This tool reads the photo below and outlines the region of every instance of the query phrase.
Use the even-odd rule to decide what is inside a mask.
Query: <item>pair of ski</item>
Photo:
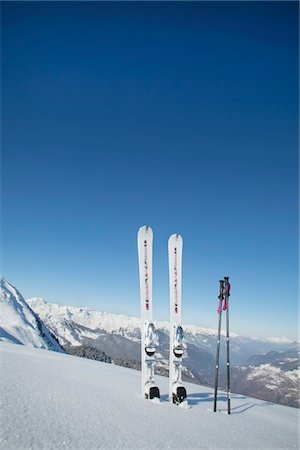
[[[226,337],[227,359],[226,363],[227,369],[227,406],[228,414],[231,414],[231,404],[230,381],[230,358],[229,335],[229,304],[230,288],[229,277],[224,277],[224,280],[219,281],[220,285],[219,296],[218,295],[219,302],[217,311],[219,316],[218,325],[217,351],[216,354],[215,379],[214,402],[214,412],[218,411],[217,410],[217,400],[218,382],[219,376],[220,354],[221,330],[221,325],[222,311],[226,311]]]
[[[138,232],[138,249],[141,305],[141,317],[142,321],[141,332],[141,359],[142,381],[142,396],[148,399],[160,398],[160,392],[154,380],[154,369],[156,361],[155,353],[159,344],[158,337],[153,321],[152,273],[152,259],[153,237],[152,229],[148,226],[142,226]],[[182,383],[182,358],[184,353],[185,347],[183,330],[181,324],[181,295],[182,273],[182,250],[183,242],[182,237],[178,234],[174,234],[170,236],[168,243],[169,267],[170,297],[170,348],[169,371],[169,400],[176,404],[182,403],[186,397],[186,391]]]

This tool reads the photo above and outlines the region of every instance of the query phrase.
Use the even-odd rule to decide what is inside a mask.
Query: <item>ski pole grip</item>
[[[220,313],[222,308],[223,294],[224,284],[224,280],[219,280],[220,284],[220,292],[218,297],[219,301],[218,307],[217,311],[219,315]]]
[[[231,288],[229,281],[229,277],[227,276],[228,277],[224,277],[225,290],[225,294],[227,297],[230,296],[230,286]]]

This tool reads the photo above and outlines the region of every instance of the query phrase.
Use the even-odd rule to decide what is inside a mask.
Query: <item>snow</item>
[[[101,311],[86,307],[80,307],[61,305],[54,303],[49,303],[41,298],[34,297],[27,300],[28,305],[38,314],[48,328],[50,328],[62,344],[82,345],[83,329],[77,330],[76,329],[69,330],[67,324],[75,324],[88,329],[85,336],[95,340],[102,331],[121,335],[133,341],[138,342],[140,338],[140,331],[141,321],[140,317],[135,317]],[[242,337],[232,331],[231,330],[230,335],[233,345],[233,339],[239,339],[238,346],[235,347],[237,352],[242,342],[245,345],[252,341],[260,344],[264,344],[280,346],[295,344],[295,342],[288,338],[273,337],[269,338],[246,337]],[[196,342],[196,338],[201,340],[202,344],[207,344],[211,338],[215,339],[217,335],[217,330],[212,328],[206,328],[191,324],[183,325],[186,335],[190,334],[190,340]],[[169,335],[169,322],[165,321],[154,321],[156,328]],[[256,352],[260,352],[255,346],[251,351]],[[225,337],[225,330],[221,330],[221,334]]]
[[[116,332],[121,334],[122,333],[130,332],[135,329],[140,327],[140,323],[141,319],[138,317],[133,317],[119,314],[115,314],[88,308],[83,308],[71,306],[64,306],[53,303],[49,303],[40,298],[31,298],[26,301],[39,315],[44,320],[50,325],[52,320],[56,323],[59,319],[62,323],[64,319],[72,319],[72,321],[82,326],[95,330],[103,329],[110,333]],[[184,327],[186,332],[190,332],[193,334],[206,334],[215,336],[217,332],[215,329],[204,328],[193,325],[187,325]],[[155,321],[156,328],[169,332],[169,322],[165,321]],[[238,336],[234,333],[231,333],[233,337]]]
[[[292,371],[285,371],[285,373],[286,377],[290,379],[290,381],[297,383],[296,382],[300,383],[299,382],[300,376],[300,370],[299,368]]]
[[[49,332],[49,331],[28,305],[18,290],[1,277],[0,319],[0,339],[4,341],[55,350],[61,352],[62,350],[60,346]]]
[[[281,406],[239,395],[232,395],[232,415],[226,414],[226,397],[224,393],[219,392],[218,401],[219,413],[213,413],[213,390],[206,387],[185,383],[188,394],[189,409],[180,408],[167,402],[168,378],[156,377],[162,396],[162,401],[157,403],[144,400],[140,395],[140,372],[110,364],[89,360],[55,352],[2,342],[0,346],[0,397],[1,401],[0,426],[0,447],[4,449],[67,449],[128,448],[133,449],[152,448],[251,449],[290,449],[299,447],[297,428],[299,416],[299,409]]]
[[[69,344],[75,346],[82,345],[83,338],[97,339],[102,333],[115,334],[120,335],[132,341],[136,342],[140,342],[140,333],[141,321],[140,317],[134,317],[106,312],[86,307],[65,306],[47,302],[41,298],[34,297],[27,300],[28,304],[57,338],[62,346]],[[296,343],[286,338],[271,338],[274,342],[269,342],[269,340],[264,338],[251,338],[243,337],[231,331],[230,335],[231,341],[231,349],[235,356],[237,362],[244,363],[245,359],[244,356],[245,352],[249,357],[254,354],[258,354]],[[203,346],[211,353],[217,334],[216,329],[202,327],[190,324],[191,325],[183,325],[185,332],[187,342]],[[168,335],[169,333],[169,322],[165,321],[154,321],[156,328]],[[225,330],[223,330],[221,335],[225,337]]]
[[[299,341],[296,341],[287,337],[268,337],[264,338],[256,337],[253,336],[249,338],[252,339],[250,340],[266,342],[281,345],[288,345],[297,343]]]
[[[278,386],[277,385],[267,384],[264,386],[268,389],[273,390],[277,390],[278,388]]]
[[[68,341],[72,345],[81,345],[80,335],[76,339],[66,328],[65,323],[70,320],[79,325],[95,331],[95,335],[91,334],[89,337],[96,339],[99,334],[99,330],[104,330],[108,333],[116,333],[135,341],[140,340],[134,334],[136,330],[140,330],[141,320],[139,317],[135,317],[110,313],[89,308],[83,308],[71,306],[64,306],[53,303],[49,303],[40,298],[31,298],[26,301],[30,306],[41,318],[49,328],[53,330],[56,328],[60,339],[64,339],[66,344]],[[184,325],[185,333],[190,333],[193,335],[206,335],[215,337],[218,330],[191,325]],[[169,334],[169,322],[165,321],[154,321],[156,328]],[[235,333],[231,332],[231,337],[235,338],[239,336]],[[225,336],[225,331],[220,332]]]
[[[273,378],[277,376],[280,376],[281,370],[280,368],[273,366],[270,364],[262,364],[258,366],[250,366],[251,368],[251,373],[247,376],[247,380],[251,380],[255,378],[269,377]]]
[[[211,336],[215,336],[217,335],[217,331],[216,329],[201,327],[194,325],[190,324],[185,326],[184,327],[186,333],[190,333],[195,335],[200,334],[205,334]],[[233,332],[230,332],[231,337],[237,338],[239,335]],[[221,330],[221,335],[225,336],[226,334],[227,333],[223,330]]]
[[[295,369],[291,371],[282,371],[280,367],[277,367],[270,364],[262,364],[258,366],[250,366],[251,370],[250,374],[247,375],[247,380],[252,380],[256,378],[260,379],[262,378],[266,378],[269,380],[274,382],[278,388],[280,382],[285,382],[287,379],[294,383],[298,382],[300,375],[300,369]]]
[[[61,331],[60,337],[64,335],[65,324],[65,320],[71,320],[75,323],[81,326],[86,327],[94,331],[98,330],[91,338],[96,338],[99,334],[99,330],[104,330],[109,333],[115,332],[119,334],[125,335],[135,329],[140,329],[140,318],[116,314],[109,313],[88,308],[82,308],[71,306],[63,306],[53,303],[48,303],[40,298],[32,298],[27,300],[27,302],[31,307],[47,324],[50,328],[55,327],[60,323]],[[77,340],[69,334],[66,339],[74,345],[80,345],[80,338]]]
[[[265,339],[268,342],[279,344],[292,344],[294,341],[292,339],[285,337],[269,337]]]

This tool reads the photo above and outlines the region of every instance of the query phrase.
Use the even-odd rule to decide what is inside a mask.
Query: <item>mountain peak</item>
[[[44,298],[38,297],[32,297],[26,300],[29,305],[37,305],[35,306],[40,307],[48,305],[48,302],[43,299]]]
[[[0,319],[0,340],[14,343],[27,345],[61,352],[63,351],[56,339],[46,327],[42,321],[26,302],[20,292],[10,283],[3,277],[1,277]]]

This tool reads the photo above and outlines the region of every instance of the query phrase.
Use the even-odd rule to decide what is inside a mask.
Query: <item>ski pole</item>
[[[223,309],[226,309],[226,335],[227,357],[227,396],[228,410],[228,414],[231,414],[231,402],[230,381],[230,358],[229,337],[229,304],[230,288],[229,277],[224,277],[225,282],[224,283],[225,298],[224,307]]]
[[[219,299],[218,312],[219,316],[218,325],[218,330],[217,349],[216,356],[215,377],[215,382],[214,401],[214,412],[216,412],[217,408],[217,397],[218,385],[219,369],[220,349],[220,345],[221,325],[222,305],[223,300],[224,280],[220,280],[220,291],[218,299]]]

